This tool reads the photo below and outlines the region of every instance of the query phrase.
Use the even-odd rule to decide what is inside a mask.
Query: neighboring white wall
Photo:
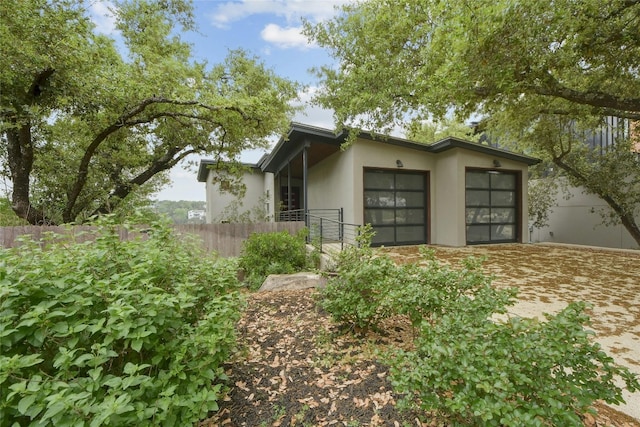
[[[585,194],[581,188],[569,187],[569,191],[572,196],[567,201],[559,191],[556,197],[556,202],[549,215],[549,226],[541,228],[534,228],[531,234],[531,242],[552,242],[629,249],[639,249],[638,245],[622,225],[606,226],[602,224],[601,210],[609,210],[608,205],[600,198],[591,194]]]
[[[207,208],[206,223],[218,223],[222,221],[232,205],[238,201],[238,197],[227,192],[221,192],[218,183],[213,183],[214,172],[209,171],[206,184],[206,196]],[[246,187],[246,191],[238,206],[237,214],[240,215],[244,213],[259,209],[265,209],[263,202],[265,194],[265,181],[270,178],[265,179],[265,175],[258,170],[252,169],[251,171],[244,174],[242,180]],[[274,178],[271,177],[271,183]]]

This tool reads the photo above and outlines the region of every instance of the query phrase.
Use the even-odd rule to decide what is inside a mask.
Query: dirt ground
[[[371,334],[359,338],[341,332],[325,313],[316,307],[314,290],[257,293],[250,295],[248,308],[238,325],[241,350],[227,367],[229,391],[218,412],[201,424],[205,426],[418,426],[447,426],[446,421],[421,414],[400,411],[396,405],[400,397],[393,393],[386,367],[378,362],[379,352],[389,346],[404,346],[411,342],[411,327],[401,319],[391,319],[384,329],[388,335]],[[595,304],[591,313],[596,339],[617,362],[640,374],[640,253],[541,245],[494,245],[460,248],[434,248],[439,259],[454,263],[469,255],[486,257],[485,270],[495,277],[494,284],[498,286],[517,286],[520,290],[518,304],[513,307],[513,315],[537,316],[558,311],[571,301],[582,300]],[[597,403],[598,417],[585,416],[585,426],[640,427],[640,392],[624,396],[628,404],[613,408]],[[419,259],[415,247],[388,249],[389,253],[400,263]]]

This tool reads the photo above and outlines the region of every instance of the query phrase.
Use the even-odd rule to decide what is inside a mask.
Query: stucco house
[[[355,141],[345,149],[341,148],[347,136],[345,132],[336,134],[331,130],[293,122],[288,133],[282,137],[272,151],[250,167],[244,178],[246,192],[241,201],[220,191],[220,183],[214,179],[215,172],[209,168],[214,162],[202,159],[198,173],[198,181],[206,183],[207,223],[224,221],[224,213],[232,205],[245,211],[258,210],[275,221],[282,211],[314,212],[339,211],[341,222],[357,225],[370,223],[376,233],[373,244],[389,246],[426,243],[454,246],[485,243],[527,242],[529,238],[527,212],[527,189],[528,167],[539,162],[535,158],[455,138],[448,138],[429,145],[392,137],[382,139],[366,132],[360,133]]]

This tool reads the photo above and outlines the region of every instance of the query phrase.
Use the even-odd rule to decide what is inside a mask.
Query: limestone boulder
[[[277,274],[269,275],[265,280],[259,290],[260,291],[296,290],[311,288],[319,288],[325,286],[327,279],[320,274],[308,272],[299,272],[301,273],[289,274]]]

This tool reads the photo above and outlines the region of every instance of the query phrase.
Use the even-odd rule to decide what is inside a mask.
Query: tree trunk
[[[8,145],[7,149],[8,161],[11,177],[13,187],[12,192],[12,209],[19,217],[24,219],[34,225],[52,225],[53,223],[50,218],[47,218],[42,209],[34,207],[30,201],[30,178],[33,165],[34,156],[31,135],[30,123],[26,122],[18,125],[6,131]]]
[[[621,221],[623,225],[630,234],[635,241],[640,247],[640,228],[635,220],[634,216],[625,215],[621,215]]]

